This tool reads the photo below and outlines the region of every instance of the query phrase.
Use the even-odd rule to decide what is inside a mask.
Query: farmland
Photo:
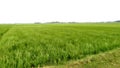
[[[102,53],[115,49],[120,48],[120,24],[118,23],[113,23],[107,24],[109,23],[104,24],[104,23],[97,24],[93,23],[95,24],[26,24],[8,25],[0,25],[0,68],[9,68],[7,67],[14,68],[25,68],[36,67],[41,66],[39,67],[53,65],[63,64],[69,61],[74,60],[78,60],[86,57],[87,56],[95,55],[101,53]]]

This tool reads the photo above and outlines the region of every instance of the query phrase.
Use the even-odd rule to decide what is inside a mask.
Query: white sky
[[[36,22],[40,22],[57,21],[77,21],[83,22],[90,21],[104,21],[115,20],[119,20],[120,18],[120,0],[0,0],[0,23],[21,23]]]

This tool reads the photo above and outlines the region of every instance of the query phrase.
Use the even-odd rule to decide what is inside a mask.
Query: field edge
[[[62,65],[47,66],[42,67],[45,68],[116,68],[120,67],[120,61],[119,63],[120,59],[120,48],[117,48],[115,49],[101,53],[94,55],[90,55],[86,57],[82,58],[84,59],[77,60],[73,60],[69,61]]]

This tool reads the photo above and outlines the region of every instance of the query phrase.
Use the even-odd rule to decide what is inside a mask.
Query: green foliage
[[[56,64],[61,64],[67,61],[72,60],[80,59],[88,55],[96,54],[120,47],[120,24],[114,24],[110,23],[112,24],[40,24],[22,25],[11,25],[3,27],[5,25],[0,25],[0,37],[2,37],[0,41],[0,68],[27,68],[41,66]]]

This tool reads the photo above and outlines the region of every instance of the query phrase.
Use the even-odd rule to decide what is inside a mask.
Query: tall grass
[[[56,64],[60,64],[70,60],[75,60],[80,59],[88,55],[97,54],[101,52],[103,52],[116,48],[120,47],[120,24],[41,24],[36,25],[16,25],[9,29],[10,30],[6,32],[0,41],[0,67],[5,68],[11,67],[9,68],[27,68],[40,66]],[[6,27],[7,29],[7,26]]]

